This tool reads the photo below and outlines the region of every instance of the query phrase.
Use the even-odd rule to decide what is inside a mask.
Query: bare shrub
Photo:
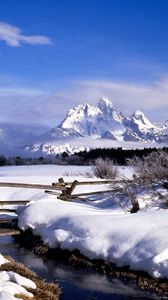
[[[63,176],[73,176],[80,177],[81,176],[87,178],[92,178],[93,177],[93,173],[90,169],[90,171],[82,171],[84,172],[80,171],[73,171],[75,172],[71,171],[68,171],[64,172]]]
[[[168,182],[168,154],[167,152],[162,150],[162,151],[157,152],[153,152],[146,156],[144,156],[141,160],[137,157],[128,160],[128,164],[134,167],[136,173],[134,176],[135,181],[139,181],[139,183],[146,184],[152,183],[158,181],[162,182],[163,183]]]
[[[135,213],[140,210],[140,208],[138,200],[136,194],[136,185],[134,184],[127,184],[123,190],[123,192],[128,198],[131,202],[132,204],[132,208],[130,209],[130,213]]]
[[[117,178],[118,174],[118,169],[116,165],[115,165],[113,161],[108,158],[102,159],[104,158],[99,157],[94,161],[94,165],[92,167],[92,171],[95,176],[102,179],[113,179]]]

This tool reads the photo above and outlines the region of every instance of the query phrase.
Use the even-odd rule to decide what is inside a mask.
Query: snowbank
[[[123,211],[112,209],[103,209],[86,204],[64,202],[56,199],[45,199],[32,203],[19,215],[19,227],[24,230],[31,228],[35,234],[40,235],[45,244],[52,248],[58,247],[65,249],[73,250],[78,249],[84,255],[91,259],[104,259],[114,263],[118,266],[128,265],[133,269],[146,271],[154,277],[168,277],[168,238],[167,234],[168,226],[167,210],[142,211],[136,214],[130,214]]]
[[[36,289],[36,285],[33,281],[14,272],[10,271],[0,271],[0,300],[11,300],[19,299],[21,298],[15,297],[16,293],[17,295],[21,294],[28,297],[34,297],[32,293],[28,292],[26,288]],[[0,265],[4,265],[3,264],[8,262],[8,260],[6,260],[0,253]]]
[[[155,197],[147,191],[141,193],[138,197],[141,209],[137,214],[130,214],[127,210],[129,206],[124,206],[125,201],[120,203],[115,202],[114,195],[95,197],[93,203],[69,203],[58,200],[53,196],[44,194],[44,191],[19,189],[0,188],[0,193],[1,199],[6,200],[18,199],[33,200],[22,212],[20,209],[19,222],[19,226],[24,230],[28,228],[32,229],[34,233],[40,235],[43,241],[51,247],[58,247],[71,250],[78,249],[81,253],[90,258],[101,258],[115,263],[119,266],[129,265],[133,269],[146,271],[154,277],[164,278],[168,278],[168,223],[167,210],[161,208],[163,207],[157,199],[157,192]],[[39,183],[50,184],[57,181],[59,177],[64,176],[65,181],[73,181],[74,179],[83,180],[91,180],[84,178],[85,173],[91,170],[89,167],[69,166],[34,166],[6,167],[0,168],[0,181],[16,182]],[[131,168],[119,167],[120,174],[130,178],[132,174]],[[79,186],[75,193],[86,191],[86,186],[81,186],[79,191]],[[65,176],[68,172],[71,176]],[[101,189],[95,186],[94,189]]]

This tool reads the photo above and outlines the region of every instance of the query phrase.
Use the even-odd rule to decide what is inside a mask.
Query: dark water
[[[63,292],[61,298],[63,300],[131,300],[136,299],[140,300],[151,299],[159,299],[147,293],[143,292],[134,286],[130,286],[120,280],[116,279],[109,278],[105,275],[100,273],[85,269],[77,268],[63,264],[54,260],[44,259],[34,255],[31,251],[25,249],[14,243],[12,237],[0,237],[0,243],[1,247],[0,252],[5,255],[9,255],[15,259],[16,261],[24,263],[28,267],[34,271],[40,276],[44,278],[50,282],[58,283],[61,288]]]

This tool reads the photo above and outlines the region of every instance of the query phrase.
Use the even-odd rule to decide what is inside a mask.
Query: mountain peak
[[[90,136],[94,139],[108,139],[112,141],[128,141],[139,142],[137,141],[164,143],[168,143],[168,122],[162,128],[157,125],[151,123],[141,110],[137,110],[128,118],[115,108],[109,99],[102,97],[99,101],[97,106],[92,105],[85,101],[75,107],[70,109],[62,122],[58,127],[51,130],[44,136],[42,138],[43,143],[39,145],[35,144],[31,147],[28,147],[27,150],[35,152],[40,150],[45,153],[52,154],[59,153],[65,151],[72,152],[66,144],[62,146],[60,141],[74,140],[78,138],[82,139]],[[78,147],[73,150],[73,153],[77,151]],[[87,146],[92,147],[92,144]],[[0,136],[1,138],[1,131]]]
[[[104,110],[104,108],[110,108],[108,107],[113,108],[113,104],[112,103],[108,98],[104,97],[103,97],[99,100],[98,107],[99,109]]]
[[[142,111],[138,110],[136,110],[132,115],[131,119],[131,123],[134,129],[136,128],[136,132],[138,130],[139,133],[147,133],[148,131],[155,130],[156,128],[156,126],[150,122],[148,118],[146,117]]]
[[[138,122],[139,124],[139,122],[150,127],[154,127],[154,126],[148,119],[141,110],[136,110],[132,115],[132,120],[137,123]]]
[[[146,118],[144,114],[141,110],[136,110],[133,114],[132,116],[138,119]]]

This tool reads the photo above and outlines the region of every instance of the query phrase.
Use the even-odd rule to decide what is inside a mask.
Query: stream
[[[47,280],[47,281],[57,283],[61,287],[62,291],[61,300],[131,300],[136,299],[140,300],[151,299],[160,299],[146,292],[141,291],[137,286],[131,286],[124,282],[118,279],[110,278],[103,274],[89,269],[77,268],[59,262],[59,261],[41,258],[32,253],[31,251],[21,247],[16,243],[14,241],[12,237],[0,237],[1,253],[4,255],[9,255],[16,261],[22,263],[32,270],[41,277]]]

